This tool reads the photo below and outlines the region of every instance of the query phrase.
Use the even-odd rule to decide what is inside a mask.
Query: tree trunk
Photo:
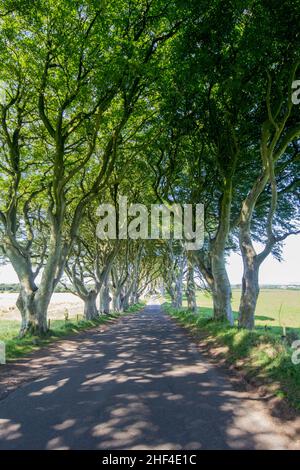
[[[21,289],[17,300],[16,305],[20,312],[21,316],[21,326],[19,336],[22,337],[28,332],[32,333],[36,332],[37,328],[37,317],[36,319],[34,300],[35,292],[21,284]]]
[[[168,285],[166,288],[167,292],[169,295],[171,299],[171,306],[174,308],[176,308],[176,298],[175,291],[173,287],[173,286]]]
[[[175,308],[179,309],[182,308],[182,298],[183,278],[184,259],[182,255],[179,261],[178,272],[176,273],[175,284]]]
[[[35,278],[31,264],[30,259],[22,255],[11,240],[11,239],[5,236],[3,246],[6,254],[11,262],[20,282],[20,293],[16,305],[20,312],[21,316],[21,326],[19,335],[23,338],[27,333],[32,334],[43,334],[47,329],[47,324],[45,331],[43,328],[41,322],[41,318],[38,313],[37,294],[40,288],[37,287],[35,283]]]
[[[130,300],[129,304],[133,305],[134,304],[138,303],[139,301],[139,297],[137,284],[135,284],[131,293],[130,294]]]
[[[231,305],[231,288],[226,268],[225,257],[225,250],[230,229],[231,208],[232,200],[232,178],[228,177],[224,188],[220,203],[219,216],[220,219],[217,233],[215,238],[212,243],[211,250],[211,267],[213,279],[213,284],[212,288],[214,311],[214,318],[217,320],[227,320],[232,325],[234,324],[234,320]]]
[[[271,250],[271,246],[258,256],[255,250],[251,238],[251,223],[255,206],[259,196],[263,192],[268,180],[268,172],[263,172],[257,179],[251,190],[243,202],[240,215],[239,232],[239,244],[243,262],[243,267],[242,290],[239,309],[238,325],[242,328],[253,329],[255,324],[255,312],[259,291],[259,269],[262,262]]]
[[[121,301],[121,307],[122,311],[126,311],[129,307],[130,303],[129,304],[130,293],[126,293]]]
[[[123,295],[121,299],[121,304],[122,310],[126,311],[129,307],[131,305],[135,303],[135,301],[137,294],[137,284],[138,286],[136,274],[135,272],[133,275],[135,278],[130,284],[130,282],[124,285]]]
[[[239,309],[239,319],[238,324],[240,328],[253,329],[255,324],[255,313],[259,292],[258,274],[258,270],[248,269],[244,271],[242,282],[242,290]]]
[[[120,312],[122,310],[121,305],[121,292],[119,290],[115,290],[113,293],[112,307],[114,312]]]
[[[38,333],[39,335],[43,335],[47,333],[48,328],[47,319],[47,315],[48,309],[53,291],[52,289],[51,293],[48,294],[38,295],[40,293],[38,292],[35,298],[35,309],[37,320],[37,327]]]
[[[48,309],[55,286],[62,274],[61,265],[64,261],[63,256],[61,235],[57,228],[52,228],[52,231],[50,240],[49,253],[46,265],[43,270],[42,277],[37,291],[35,297],[35,309],[37,318],[39,334],[45,334],[48,328],[47,319],[47,315]]]
[[[101,288],[100,295],[100,312],[104,314],[109,314],[110,312],[110,303],[111,301],[109,287],[107,283],[104,283]]]
[[[175,305],[175,308],[178,309],[182,308],[182,281],[181,283],[179,278],[176,282],[175,291],[175,297],[174,301]]]
[[[46,299],[37,296],[38,291],[33,291],[29,289],[25,289],[21,284],[21,290],[19,296],[17,300],[16,305],[20,312],[21,316],[21,326],[19,336],[22,337],[27,334],[35,334],[42,335],[46,334],[48,329],[47,320],[47,311],[50,299],[45,303],[42,302]]]
[[[96,304],[97,293],[94,289],[87,294],[89,295],[84,298],[84,316],[86,320],[92,320],[98,317],[98,312]]]
[[[194,271],[193,265],[189,256],[188,255],[187,263],[188,261],[187,278],[187,285],[186,292],[188,305],[188,309],[193,312],[197,312],[197,307],[195,290]]]
[[[251,240],[250,234],[247,229],[241,228],[240,233],[240,245],[243,261],[243,267],[242,290],[239,309],[239,314],[238,325],[242,328],[253,329],[255,322],[255,313],[257,301],[259,293],[259,270],[260,264]]]
[[[233,325],[234,321],[231,304],[231,287],[227,273],[224,255],[224,251],[215,249],[212,253],[212,269],[214,281],[212,291],[213,299],[214,315],[214,319],[223,321],[228,320],[231,325]]]
[[[134,292],[131,296],[130,300],[130,304],[133,305],[139,303],[140,297],[140,296],[138,292]]]

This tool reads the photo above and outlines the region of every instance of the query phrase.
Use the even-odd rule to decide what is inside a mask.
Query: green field
[[[235,327],[230,327],[227,323],[211,321],[213,313],[211,296],[207,293],[198,291],[197,296],[198,313],[189,312],[185,307],[187,306],[186,298],[183,299],[183,309],[177,310],[171,308],[170,303],[164,305],[165,311],[201,337],[207,339],[209,347],[221,346],[222,350],[221,356],[230,364],[243,371],[244,375],[248,380],[274,387],[270,392],[280,397],[286,397],[295,408],[300,409],[300,382],[299,365],[294,365],[291,360],[292,349],[291,345],[294,340],[300,337],[300,290],[292,289],[276,289],[261,289],[255,319],[255,331],[237,329],[237,321]],[[233,289],[232,302],[235,319],[237,320],[240,295],[240,289]],[[283,327],[286,327],[286,339],[282,340]],[[166,300],[170,302],[167,296]]]
[[[300,290],[292,289],[261,289],[259,297],[255,319],[256,321],[256,326],[263,326],[272,327],[272,330],[278,332],[282,332],[282,327],[292,328],[300,331]],[[200,308],[200,312],[204,312],[208,314],[212,313],[212,301],[211,296],[207,293],[198,291],[197,294],[197,304]],[[240,295],[240,289],[233,289],[232,307],[235,313],[235,317],[237,317]],[[184,297],[183,305],[187,306],[186,300]]]

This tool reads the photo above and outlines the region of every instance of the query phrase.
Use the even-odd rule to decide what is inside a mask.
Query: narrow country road
[[[263,400],[246,392],[235,389],[230,378],[221,370],[203,357],[182,329],[162,313],[159,306],[149,306],[140,314],[129,316],[112,325],[105,331],[95,330],[52,346],[49,350],[31,355],[32,367],[39,371],[39,378],[35,378],[10,393],[0,401],[0,449],[227,449],[267,449],[292,448],[296,443],[295,437],[270,416]]]

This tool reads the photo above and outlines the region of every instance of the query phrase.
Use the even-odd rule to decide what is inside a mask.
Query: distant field
[[[258,301],[256,316],[256,326],[270,326],[279,331],[280,329],[280,325],[293,328],[300,329],[300,290],[286,289],[262,289]],[[212,308],[212,299],[208,294],[201,292],[197,292],[197,303],[200,308]],[[233,289],[233,296],[232,303],[233,309],[237,314],[239,305],[240,293],[240,289]],[[281,309],[281,321],[279,318],[280,307]],[[184,305],[186,305],[186,300],[184,300]]]
[[[70,318],[83,313],[83,303],[81,299],[73,294],[69,293],[54,293],[52,297],[51,302],[49,308],[49,318],[54,320],[60,320],[64,319],[64,314],[66,308]],[[20,315],[18,310],[15,305],[18,295],[17,293],[0,293],[0,325],[2,320],[11,320],[20,321]]]
[[[276,289],[262,289],[259,298],[256,316],[256,326],[269,326],[280,331],[280,324],[283,326],[300,329],[300,290]],[[64,314],[66,308],[69,314],[70,319],[83,314],[83,303],[79,297],[69,293],[55,293],[52,298],[49,310],[49,318],[52,320],[64,320]],[[0,293],[0,330],[6,329],[9,322],[14,321],[16,329],[19,325],[20,315],[15,305],[18,294],[10,293]],[[208,315],[212,306],[212,302],[211,298],[208,294],[201,292],[197,292],[197,303],[200,308],[205,308]],[[233,289],[233,309],[237,315],[239,305],[240,289]],[[279,314],[281,306],[281,323],[279,320]],[[186,306],[185,298],[183,304]]]
[[[51,328],[63,328],[65,325],[65,310],[68,309],[68,315],[70,320],[77,320],[77,314],[81,320],[83,311],[83,303],[80,298],[70,293],[54,293],[50,304],[48,317],[51,321]],[[15,305],[18,295],[17,293],[0,293],[0,340],[8,341],[9,340],[18,334],[20,327],[20,314]]]

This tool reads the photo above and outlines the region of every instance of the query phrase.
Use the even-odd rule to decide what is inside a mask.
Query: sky
[[[284,261],[279,262],[271,256],[268,257],[263,264],[260,270],[260,284],[300,284],[300,235],[295,236],[291,236],[285,241],[285,245],[283,251],[283,255]],[[231,284],[240,284],[242,275],[242,262],[240,254],[232,254],[228,260],[228,272]],[[14,283],[18,282],[17,278],[11,265],[7,265],[5,266],[0,266],[0,283]]]
[[[292,236],[286,239],[283,250],[283,261],[280,262],[270,255],[263,263],[260,269],[260,276],[259,278],[260,284],[300,284],[300,235]],[[229,259],[228,266],[228,272],[231,284],[241,284],[242,268],[242,262],[240,254],[232,254]]]

